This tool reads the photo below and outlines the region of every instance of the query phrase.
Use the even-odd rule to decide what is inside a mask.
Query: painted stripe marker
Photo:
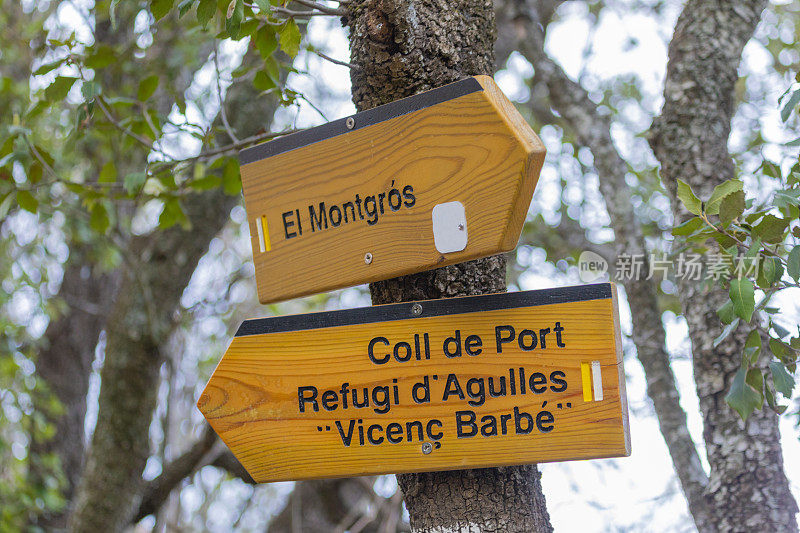
[[[603,401],[603,391],[600,361],[593,361],[590,363],[581,363],[581,371],[583,390],[583,398],[585,402],[598,401]]]
[[[265,215],[257,219],[256,220],[256,225],[258,236],[259,244],[259,248],[261,253],[267,252],[271,250],[271,248],[268,231],[268,227],[266,217]]]

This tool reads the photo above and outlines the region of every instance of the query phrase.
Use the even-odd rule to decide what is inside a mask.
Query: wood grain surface
[[[545,154],[544,145],[489,77],[477,76],[479,90],[392,118],[362,127],[360,113],[354,116],[354,129],[347,132],[345,122],[340,120],[343,133],[256,160],[252,156],[242,157],[241,176],[253,249],[259,300],[267,303],[397,276],[511,250],[516,246]],[[434,205],[459,200],[465,207],[468,237],[465,250],[440,254],[434,244],[431,215]],[[377,203],[383,202],[376,217],[365,216],[367,196]],[[324,201],[328,228],[312,223],[311,205],[317,222]],[[348,218],[332,225],[338,214],[329,212],[333,205]],[[402,202],[397,210],[397,194],[388,200],[393,188],[399,192]],[[403,193],[411,186],[413,199]],[[336,124],[319,127],[331,131]],[[259,230],[264,234],[264,242],[259,242]],[[271,153],[266,144],[260,153]],[[356,208],[358,200],[362,203],[360,214]],[[366,254],[371,254],[371,262],[364,261]]]
[[[454,299],[455,313],[377,322],[299,330],[235,336],[197,403],[204,416],[257,482],[468,468],[629,455],[630,450],[616,292],[612,285],[609,297],[579,301],[561,301],[558,288],[542,292],[556,296],[557,303],[480,311],[483,296]],[[597,383],[603,399],[598,402],[581,371],[581,365],[595,362],[600,379]],[[350,395],[347,408],[342,408],[341,393],[344,382],[363,404],[363,390],[366,386],[371,405],[355,408]],[[427,375],[431,401],[418,403],[411,398],[415,383],[423,383]],[[443,344],[459,330],[461,357],[446,357]],[[519,344],[519,334],[527,329],[537,336],[537,347],[524,351]],[[393,356],[395,344],[407,342],[412,356],[402,363]],[[466,353],[467,338],[473,334],[481,339],[481,352],[473,356]],[[513,409],[530,414],[532,426],[520,415],[520,428],[532,432],[517,432]],[[381,426],[372,430],[373,444],[365,437],[362,445],[357,428],[372,426]],[[492,377],[495,393],[500,392],[501,376],[506,384],[505,395],[490,396],[487,381]],[[502,342],[511,332],[497,327],[514,327],[515,339],[501,343],[501,354],[497,349],[498,333]],[[485,418],[486,436],[481,431],[483,417],[495,417],[499,435],[491,435],[491,419]],[[464,394],[463,400],[447,380],[453,374]],[[383,394],[374,391],[387,386],[390,402],[387,413]],[[520,390],[519,368],[525,370],[526,392]],[[470,434],[470,411],[475,417],[477,436]],[[420,337],[420,361],[416,357],[414,333]],[[424,333],[428,333],[430,358],[425,358]],[[523,334],[523,346],[531,348],[532,334]],[[508,415],[505,435],[501,435],[501,416]],[[347,446],[344,440],[352,423],[354,436]],[[318,412],[314,410],[310,388],[315,387]],[[511,394],[510,372],[515,374],[515,394]],[[481,403],[479,380],[484,383],[485,399]],[[397,353],[404,360],[408,350],[401,345]],[[544,350],[541,346],[541,330],[547,329]],[[478,350],[474,336],[469,344],[474,354]],[[371,340],[386,338],[373,343],[372,360],[368,349]],[[357,317],[359,310],[336,312],[347,314]],[[423,388],[417,390],[417,399],[424,400]],[[394,441],[386,441],[389,424]],[[456,350],[454,341],[447,346],[451,354]],[[457,416],[462,415],[460,438]],[[269,318],[261,324],[270,330]],[[323,401],[328,392],[328,411]]]

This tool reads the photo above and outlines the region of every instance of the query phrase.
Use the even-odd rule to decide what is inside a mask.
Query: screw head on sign
[[[422,314],[423,309],[421,304],[417,303],[416,303],[412,305],[411,310],[412,314],[416,316],[418,316]]]
[[[373,260],[373,255],[369,252],[365,254],[364,259],[365,264],[371,264]]]
[[[424,442],[421,447],[422,449],[423,454],[429,454],[432,452],[433,446],[428,442]]]
[[[355,125],[355,122],[353,117],[348,117],[346,120],[346,125],[347,129],[353,129]]]

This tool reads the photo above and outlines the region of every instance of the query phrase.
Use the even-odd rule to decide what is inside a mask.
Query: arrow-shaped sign
[[[516,246],[545,154],[543,144],[489,76],[476,76],[247,149],[240,153],[241,172],[260,302],[266,303],[394,277],[511,250]]]
[[[201,396],[197,406],[256,482],[469,468],[630,455],[630,447],[616,293],[612,283],[575,287],[394,304],[358,309],[244,321]]]

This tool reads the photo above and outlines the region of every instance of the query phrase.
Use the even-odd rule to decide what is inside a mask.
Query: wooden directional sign
[[[247,149],[240,153],[241,172],[260,302],[266,303],[398,276],[510,250],[515,248],[545,155],[544,145],[488,76],[470,78]]]
[[[612,283],[586,286],[386,305],[359,309],[244,321],[199,399],[198,407],[225,443],[257,482],[469,468],[629,455],[630,448],[616,292]]]

